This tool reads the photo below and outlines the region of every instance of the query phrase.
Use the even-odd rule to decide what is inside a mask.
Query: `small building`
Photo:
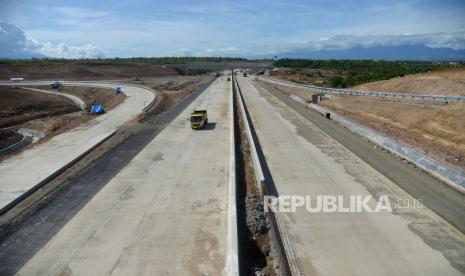
[[[317,103],[321,102],[321,100],[324,95],[324,93],[314,93],[316,94],[312,94],[311,102],[315,104],[319,104]]]

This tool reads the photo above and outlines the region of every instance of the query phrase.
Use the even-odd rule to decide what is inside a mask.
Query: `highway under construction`
[[[465,274],[465,196],[461,190],[379,148],[371,142],[292,97],[277,90],[270,83],[240,69],[224,71],[163,112],[141,118],[161,96],[157,90],[130,84],[120,85],[127,99],[112,111],[36,146],[22,151],[0,163],[0,275],[461,275]],[[114,87],[115,82],[70,82],[65,85]],[[107,146],[115,137],[124,137],[112,146]],[[193,124],[194,115],[203,123]],[[270,211],[270,202],[278,203]],[[26,87],[37,83],[21,83]]]

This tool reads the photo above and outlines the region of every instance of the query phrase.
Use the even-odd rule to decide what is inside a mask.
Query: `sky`
[[[191,55],[202,56],[255,56],[289,51],[302,48],[317,50],[326,49],[341,49],[356,46],[368,47],[374,44],[389,45],[393,43],[419,43],[434,47],[465,48],[465,0],[308,0],[255,0],[243,1],[199,0],[193,1],[177,0],[163,1],[135,0],[101,1],[79,0],[69,1],[47,0],[0,0],[0,51],[18,50],[31,51],[54,57],[86,57],[181,56]]]

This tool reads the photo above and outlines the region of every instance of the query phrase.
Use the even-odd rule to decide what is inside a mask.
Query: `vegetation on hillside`
[[[341,88],[353,86],[369,82],[388,79],[396,77],[402,77],[409,74],[425,72],[447,68],[456,66],[447,64],[434,64],[430,62],[392,61],[358,60],[320,60],[298,59],[281,59],[274,62],[274,66],[279,67],[285,67],[297,69],[307,68],[314,69],[334,70],[340,73],[340,76],[335,76],[329,79],[329,81],[324,83],[325,86],[336,87],[341,87]]]
[[[0,65],[18,65],[41,64],[87,64],[130,63],[136,63],[156,65],[179,64],[183,64],[195,62],[222,62],[241,61],[245,61],[245,59],[238,58],[222,57],[134,57],[132,58],[108,58],[86,59],[57,59],[49,58],[37,59],[35,58],[27,60],[23,59],[6,59],[0,60]]]

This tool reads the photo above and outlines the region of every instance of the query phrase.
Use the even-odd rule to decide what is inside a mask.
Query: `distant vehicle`
[[[24,78],[16,77],[14,78],[10,78],[10,81],[15,82],[20,82],[24,80]]]
[[[243,74],[243,77],[247,77],[247,73],[245,71]]]
[[[114,93],[116,94],[120,94],[122,92],[122,88],[120,86],[116,86],[118,87],[114,88]]]
[[[216,77],[220,77],[221,75],[218,71],[216,74]]]
[[[93,114],[104,114],[105,112],[104,108],[102,104],[94,104],[91,106],[90,113]]]
[[[228,81],[232,80],[228,77],[227,80]]]
[[[193,129],[197,129],[204,128],[208,123],[208,121],[207,110],[194,110],[194,112],[192,112],[190,117],[191,127]]]
[[[49,85],[54,89],[59,89],[61,86],[62,85],[61,82],[57,81],[55,81],[51,84]]]

